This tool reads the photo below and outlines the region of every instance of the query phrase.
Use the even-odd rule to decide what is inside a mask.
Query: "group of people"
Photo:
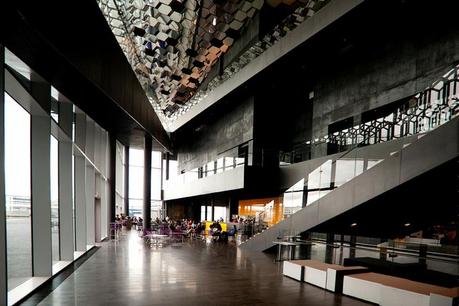
[[[169,230],[175,232],[179,231],[184,232],[189,236],[201,235],[205,228],[205,224],[201,222],[197,222],[193,219],[190,218],[186,219],[181,219],[175,220],[166,216],[162,221],[157,217],[152,223],[152,227],[156,228],[168,226],[167,227]]]
[[[137,229],[141,229],[143,225],[143,219],[140,217],[137,218],[136,216],[133,217],[127,216],[122,213],[119,215],[117,214],[115,218],[116,223],[117,222],[121,222],[123,226],[125,226],[129,231],[134,225]]]
[[[186,233],[186,236],[191,237],[201,237],[207,234],[212,237],[212,241],[227,241],[229,236],[234,236],[237,231],[236,227],[234,226],[227,232],[222,230],[221,224],[224,220],[220,219],[215,221],[209,226],[209,232],[205,234],[206,225],[204,221],[198,222],[192,218],[176,219],[176,220],[167,216],[161,220],[161,219],[157,217],[151,220],[152,230],[166,229],[171,232],[179,232]],[[115,220],[119,222],[129,230],[134,226],[139,230],[143,230],[143,218],[135,216],[133,217],[127,216],[121,213],[122,214],[117,214]]]

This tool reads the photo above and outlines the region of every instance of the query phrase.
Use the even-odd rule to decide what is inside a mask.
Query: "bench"
[[[344,275],[349,275],[355,273],[367,272],[367,268],[358,266],[354,267],[346,267],[338,265],[329,264],[314,260],[293,260],[291,261],[284,261],[283,268],[283,273],[284,275],[299,281],[303,281],[328,290],[334,292],[341,293]]]
[[[362,266],[366,267],[373,272],[404,278],[423,283],[426,283],[443,287],[457,287],[459,284],[457,275],[454,275],[432,270],[428,270],[426,263],[411,262],[413,263],[400,263],[368,257],[362,257],[358,258],[348,258],[344,259],[344,266]]]
[[[457,305],[459,293],[459,287],[451,288],[447,288],[382,274],[370,272],[368,273],[362,273],[344,276],[343,285],[343,294],[381,305],[386,306],[396,306],[400,305],[407,306],[450,306]]]

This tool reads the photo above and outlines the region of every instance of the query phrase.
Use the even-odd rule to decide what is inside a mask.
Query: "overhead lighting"
[[[353,227],[357,226],[357,223],[353,223],[352,222],[351,227]]]
[[[407,227],[411,225],[410,223],[405,223],[404,226]]]
[[[217,18],[215,17],[214,16],[212,23],[213,26],[216,26],[217,22]]]

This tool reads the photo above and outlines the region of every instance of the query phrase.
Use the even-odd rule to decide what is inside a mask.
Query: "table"
[[[149,234],[145,236],[149,241],[150,245],[153,245],[158,246],[160,241],[161,241],[165,238],[169,236],[168,235],[158,234]]]

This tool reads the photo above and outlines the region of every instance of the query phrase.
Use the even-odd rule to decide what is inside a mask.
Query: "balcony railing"
[[[212,176],[223,172],[228,171],[244,166],[246,163],[246,157],[222,157],[218,159],[210,162],[200,167],[198,167],[188,171],[185,171],[179,175],[171,179],[169,184],[177,183],[187,183],[195,181],[203,178]]]
[[[280,152],[280,164],[289,164],[311,159],[314,149],[324,144],[333,146],[336,152],[342,152],[347,150],[351,147],[357,145],[363,146],[383,142],[427,132],[449,121],[459,114],[459,66],[456,66],[423,91],[416,94],[404,104],[396,109],[388,115],[341,130],[322,137],[318,137],[295,145],[292,151],[288,151]]]

